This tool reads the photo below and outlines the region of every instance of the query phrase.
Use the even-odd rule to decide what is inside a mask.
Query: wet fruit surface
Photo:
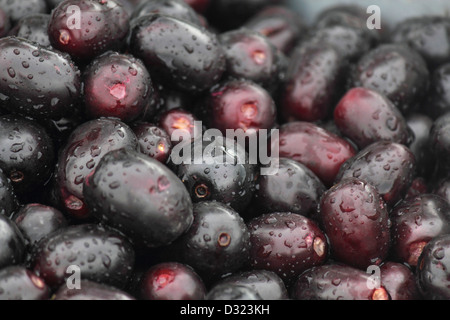
[[[304,271],[314,266],[323,264],[326,260],[328,256],[328,242],[326,236],[313,221],[300,215],[287,213],[273,213],[260,216],[254,219],[248,223],[248,227],[251,233],[251,243],[250,262],[253,268],[269,270],[278,274],[281,278],[289,283],[293,281]]]
[[[80,289],[71,289],[66,286],[62,286],[58,289],[54,295],[53,300],[84,300],[88,301],[97,300],[103,301],[108,300],[135,300],[135,298],[124,292],[116,288],[107,285],[101,284],[87,280],[81,280],[80,283]]]
[[[0,230],[3,230],[0,234],[0,268],[7,267],[13,265],[17,265],[23,262],[25,250],[25,240],[19,229],[17,227],[10,219],[0,214]]]
[[[381,266],[380,271],[381,282],[382,286],[386,289],[390,296],[392,300],[416,300],[420,299],[420,294],[416,282],[415,276],[411,269],[403,264],[392,262],[387,262]]]
[[[171,138],[167,132],[163,129],[149,123],[139,123],[132,127],[133,130],[138,140],[141,152],[163,163],[169,158],[172,147],[172,143]]]
[[[50,289],[45,283],[43,279],[37,276],[23,266],[11,266],[0,270],[0,300],[48,300],[50,297]]]
[[[179,179],[166,167],[159,162],[135,151],[122,149],[110,152],[104,156],[92,174],[88,176],[84,184],[83,193],[86,203],[94,216],[106,223],[120,230],[137,243],[150,247],[168,245],[183,234],[190,226],[193,220],[192,211],[192,204],[189,194]]]
[[[81,278],[120,287],[126,285],[133,270],[134,262],[134,250],[130,242],[117,231],[92,224],[86,224],[77,226],[70,226],[51,234],[35,245],[29,264],[32,270],[44,280],[46,284],[53,288],[61,286],[72,274],[78,270]]]
[[[0,85],[0,99],[2,106],[12,112],[34,117],[58,119],[64,115],[68,115],[75,106],[80,94],[80,74],[78,69],[67,55],[45,48],[27,40],[12,37],[0,38],[0,74],[2,75]]]
[[[386,206],[376,189],[372,186],[360,180],[354,179],[348,179],[334,186],[324,194],[321,200],[319,218],[322,226],[329,239],[331,248],[332,256],[337,260],[354,267],[364,269],[371,265],[377,265],[386,259],[390,245],[390,223]]]

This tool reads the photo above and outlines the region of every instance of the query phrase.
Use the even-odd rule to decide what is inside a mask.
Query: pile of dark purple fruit
[[[279,0],[0,0],[0,299],[49,299],[254,300],[319,299],[397,300],[450,299],[450,105],[450,18],[417,17],[388,28],[369,30],[365,9],[353,6],[334,7],[323,11],[312,25],[307,25]],[[251,163],[248,149],[234,140],[216,146],[233,158],[231,163],[216,162],[216,154],[192,152],[193,162],[180,164],[173,159],[176,146],[192,144],[194,150],[206,151],[211,143],[195,135],[196,121],[225,134],[228,129],[241,129],[271,151],[279,145],[279,168],[277,174],[261,175],[262,163]],[[262,140],[262,130],[279,129],[279,140]],[[171,139],[178,131],[193,139]]]

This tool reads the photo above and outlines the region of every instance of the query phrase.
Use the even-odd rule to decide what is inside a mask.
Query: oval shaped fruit
[[[325,193],[321,199],[320,204],[319,217],[322,227],[330,242],[332,257],[339,261],[353,267],[364,269],[371,265],[378,265],[386,259],[390,248],[390,223],[387,209],[384,201],[374,187],[358,179],[347,179],[334,186]]]
[[[416,277],[420,292],[425,299],[432,300],[450,300],[450,259],[450,235],[447,234],[436,237],[425,246],[418,262],[418,267],[416,271]]]
[[[224,285],[236,285],[248,287],[256,291],[263,300],[285,300],[289,298],[288,292],[282,279],[274,272],[266,270],[253,270],[249,271],[242,271],[226,277],[218,282],[215,286]]]
[[[0,167],[10,180],[15,192],[19,195],[23,195],[31,193],[44,185],[50,177],[55,164],[55,152],[52,140],[43,127],[35,121],[18,116],[12,115],[0,116]]]
[[[247,266],[248,262],[250,245],[250,234],[243,220],[239,214],[230,207],[219,202],[205,201],[194,205],[194,220],[192,225],[187,232],[176,241],[173,246],[165,249],[172,252],[172,259],[175,258],[192,267],[200,275],[207,285],[222,276],[239,270]]]
[[[328,257],[328,241],[325,235],[313,221],[301,215],[289,213],[273,213],[262,215],[252,220],[247,224],[251,234],[250,264],[253,268],[269,270],[275,272],[288,284],[295,280],[304,271],[314,266],[323,264]]]
[[[99,301],[124,300],[137,300],[131,296],[127,293],[116,288],[111,286],[87,280],[80,280],[80,289],[71,289],[64,285],[57,290],[52,298],[54,300],[79,300],[94,301],[101,300]]]
[[[22,207],[12,218],[12,219],[16,224],[29,245],[33,245],[49,234],[57,230],[64,228],[68,225],[68,222],[61,212],[54,208],[39,204],[29,204]]]
[[[141,292],[143,299],[148,300],[204,300],[206,293],[206,289],[201,278],[197,274],[191,267],[178,263],[172,262],[168,262],[155,265],[148,270],[143,277],[141,287]]]
[[[321,195],[327,190],[320,180],[312,171],[302,164],[296,161],[285,158],[280,158],[278,165],[278,173],[271,175],[260,175],[258,180],[253,203],[256,208],[254,210],[259,214],[277,212],[290,212],[300,214],[306,216],[316,216],[318,205]]]
[[[381,266],[380,270],[381,284],[387,291],[392,300],[421,300],[421,297],[418,288],[416,284],[416,279],[415,275],[411,269],[405,265],[400,263],[390,262],[386,262]]]
[[[249,155],[241,145],[233,140],[228,138],[220,139],[215,139],[210,142],[201,138],[195,140],[190,144],[181,143],[173,149],[169,161],[171,168],[184,184],[194,202],[209,201],[218,201],[228,205],[238,212],[243,212],[248,206],[254,193],[258,166],[250,162]]]
[[[279,156],[292,159],[301,163],[307,167],[317,175],[326,186],[331,186],[335,179],[342,164],[356,154],[355,149],[345,140],[312,123],[304,122],[293,122],[282,125],[279,130],[279,141],[273,141],[271,147],[273,151],[279,143]]]
[[[429,85],[429,72],[426,64],[422,57],[414,50],[405,45],[399,44],[383,44],[368,52],[353,66],[349,78],[349,87],[363,87],[377,91],[385,95],[404,114],[408,111],[414,110],[426,95]]]
[[[295,300],[390,300],[389,294],[383,286],[376,288],[371,280],[371,275],[363,271],[346,265],[332,264],[312,268],[303,273],[292,288],[291,298]]]
[[[92,224],[72,225],[51,234],[34,246],[29,262],[30,268],[52,288],[56,289],[67,281],[74,281],[68,278],[78,272],[79,278],[120,287],[124,287],[128,282],[133,271],[135,252],[130,242],[121,234],[115,230]]]
[[[152,77],[184,91],[191,92],[203,92],[219,82],[225,69],[225,60],[223,52],[218,41],[217,36],[203,28],[172,17],[155,14],[139,18],[132,31],[131,38],[131,53],[144,61]]]
[[[385,141],[381,141],[372,144],[362,150],[356,155],[343,164],[336,178],[337,183],[347,178],[356,178],[364,181],[374,186],[389,206],[393,206],[404,197],[413,179],[416,165],[414,155],[406,146],[399,144]]]
[[[419,113],[412,113],[407,116],[406,119],[408,127],[411,129],[413,134],[415,138],[413,142],[409,145],[409,148],[413,153],[416,159],[417,174],[420,176],[429,177],[433,171],[436,159],[434,157],[430,157],[430,154],[432,154],[430,146],[430,135],[431,129],[433,125],[433,120],[427,116]]]
[[[100,1],[96,0],[66,0],[58,5],[53,11],[48,27],[48,33],[52,46],[57,49],[68,53],[76,59],[88,61],[98,55],[109,50],[120,50],[125,41],[130,28],[129,20],[129,16],[124,7],[115,0]]]
[[[103,157],[93,173],[88,176],[84,184],[83,193],[87,205],[93,215],[102,221],[116,228],[126,234],[136,243],[150,247],[156,247],[170,244],[179,237],[189,228],[193,221],[192,208],[192,202],[186,189],[180,180],[165,166],[158,161],[148,157],[135,151],[122,149],[110,152]]]
[[[331,110],[342,91],[341,86],[343,73],[344,61],[341,56],[332,46],[320,43],[312,43],[306,42],[296,49],[292,55],[285,82],[281,89],[280,98],[280,111],[285,120],[290,121],[296,120],[313,122],[326,118]]]
[[[163,129],[155,125],[148,123],[136,123],[132,128],[137,137],[140,148],[141,153],[142,153],[159,161],[165,163],[169,157],[172,149],[172,143],[171,138],[167,132]]]
[[[63,116],[72,113],[77,106],[81,90],[80,72],[68,56],[59,52],[45,48],[27,40],[13,37],[0,38],[0,72],[2,81],[0,81],[0,102],[1,106],[13,113],[19,113],[26,116],[41,118],[51,118],[57,120]]]
[[[404,201],[394,208],[391,214],[393,243],[392,246],[392,252],[399,261],[405,262],[414,267],[415,267],[425,245],[432,239],[437,236],[444,234],[450,234],[450,205],[442,198],[436,195],[428,194],[423,194],[414,198]]]
[[[23,38],[36,43],[44,47],[49,47],[51,46],[47,30],[48,24],[50,20],[50,14],[31,14],[21,18],[11,31],[10,30],[9,35],[13,35],[20,38]]]
[[[117,52],[107,52],[93,60],[84,71],[84,109],[89,118],[112,117],[118,118],[125,122],[131,122],[141,117],[146,113],[152,113],[151,107],[151,103],[153,92],[153,87],[149,72],[141,61],[128,54],[121,54]]]
[[[42,278],[37,276],[22,266],[10,266],[0,270],[0,300],[48,300],[50,297],[50,290]]]
[[[103,156],[110,151],[125,148],[136,150],[138,147],[137,138],[131,129],[124,123],[116,119],[102,118],[88,121],[78,126],[71,134],[60,151],[57,168],[56,178],[58,190],[58,194],[60,198],[62,207],[72,216],[76,218],[81,219],[89,217],[89,213],[85,205],[83,198],[83,184],[86,177],[89,173],[93,171]]]
[[[358,145],[359,148],[363,148],[377,141],[390,141],[407,145],[412,139],[405,119],[399,110],[395,107],[393,103],[380,93],[366,88],[353,88],[345,94],[336,107],[334,111],[334,120],[339,130],[346,136]]]
[[[6,267],[13,265],[17,265],[23,262],[25,251],[25,240],[19,229],[17,227],[11,220],[3,215],[0,215],[0,270]]]

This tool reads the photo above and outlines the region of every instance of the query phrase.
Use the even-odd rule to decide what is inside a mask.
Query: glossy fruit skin
[[[248,265],[250,245],[250,234],[248,229],[240,215],[230,207],[222,203],[213,201],[205,201],[200,203],[194,204],[194,220],[192,225],[187,232],[176,241],[172,247],[167,250],[173,252],[172,256],[181,262],[190,266],[202,277],[206,284],[216,281],[220,276],[240,270]]]
[[[356,154],[356,150],[345,140],[312,123],[304,122],[293,122],[282,125],[279,130],[279,156],[300,162],[314,172],[325,185],[329,187],[333,184],[342,164],[351,158]],[[273,151],[276,146],[277,141],[273,141],[271,148]]]
[[[439,166],[439,171],[446,175],[446,171],[448,167],[448,160],[450,160],[450,113],[447,113],[435,120],[432,127],[430,131],[429,143],[432,154],[435,157],[437,165]]]
[[[258,293],[253,289],[247,286],[232,284],[219,284],[210,289],[206,297],[206,300],[220,300],[233,301],[244,300],[248,301],[255,300],[262,300]]]
[[[72,264],[80,268],[80,278],[123,288],[128,282],[133,270],[135,253],[131,243],[118,231],[95,224],[83,224],[81,225],[73,225],[59,230],[47,236],[34,246],[28,264],[33,272],[39,276],[53,289],[58,288],[73,274],[73,270],[68,269]]]
[[[169,157],[172,149],[172,144],[171,139],[168,133],[163,129],[157,126],[150,123],[141,122],[134,125],[132,127],[133,132],[136,134],[140,148],[140,152],[163,163],[165,163]]]
[[[110,151],[126,148],[137,150],[138,146],[137,138],[131,129],[124,123],[115,119],[102,118],[89,121],[82,124],[75,129],[70,136],[64,146],[60,151],[57,168],[56,178],[59,198],[62,206],[69,215],[75,218],[84,219],[90,216],[83,200],[83,183],[87,175],[93,171],[103,156]]]
[[[414,136],[414,141],[409,144],[409,148],[413,153],[416,159],[417,169],[418,175],[426,176],[426,177],[430,176],[434,168],[435,161],[434,157],[430,157],[430,154],[432,154],[430,147],[430,135],[431,129],[433,125],[433,120],[427,116],[419,113],[411,113],[406,118],[407,126],[411,129]]]
[[[319,221],[330,242],[332,257],[341,262],[353,267],[364,270],[371,265],[378,265],[387,258],[390,246],[390,224],[388,211],[386,205],[375,188],[369,184],[357,179],[347,179],[329,189],[320,200]]]
[[[392,262],[385,262],[380,268],[381,285],[386,289],[390,296],[392,300],[420,300],[420,294],[416,282],[415,275],[410,268],[403,264]]]
[[[408,128],[406,120],[401,113],[390,100],[378,92],[364,88],[353,88],[344,95],[334,110],[334,121],[341,132],[357,144],[359,148],[363,148],[377,141],[390,141],[406,145],[412,140],[412,136]]]
[[[442,116],[446,113],[450,111],[450,63],[446,63],[436,68],[433,72],[430,77],[430,88],[427,102],[426,106],[420,110],[434,120]]]
[[[214,88],[208,95],[205,105],[207,109],[207,122],[210,128],[215,128],[220,130],[225,137],[228,128],[235,130],[241,129],[246,133],[253,135],[257,134],[260,129],[271,129],[275,123],[277,113],[275,103],[270,94],[262,87],[257,84],[247,80],[230,80]]]
[[[257,209],[258,214],[262,214],[276,212],[290,212],[302,215],[308,217],[316,215],[319,202],[322,195],[327,189],[320,180],[312,171],[302,164],[294,160],[283,158],[279,158],[278,171],[275,175],[260,175],[257,185],[253,202]]]
[[[384,141],[380,141],[370,145],[362,150],[356,155],[343,164],[336,178],[336,183],[347,178],[356,178],[364,181],[374,186],[382,197],[388,206],[392,207],[404,197],[413,179],[416,165],[414,156],[410,150],[405,146],[400,144]]]
[[[426,64],[422,57],[412,49],[405,45],[399,44],[384,44],[375,48],[363,55],[357,63],[352,66],[349,78],[349,88],[354,87],[363,87],[378,91],[386,96],[404,114],[408,111],[414,110],[426,95],[429,85],[429,72]]]
[[[101,160],[93,173],[87,177],[84,184],[83,193],[86,203],[93,216],[121,231],[137,244],[149,247],[156,247],[170,244],[184,233],[191,225],[193,220],[192,207],[192,202],[186,189],[179,179],[165,166],[158,161],[148,157],[136,151],[122,149],[108,152]]]
[[[150,75],[142,61],[127,54],[121,54],[117,52],[108,52],[98,57],[91,62],[84,72],[84,91],[85,111],[89,118],[114,117],[128,123],[140,118],[144,113],[153,113],[149,110],[153,92],[153,87]]]
[[[4,173],[10,180],[16,194],[20,195],[31,192],[43,186],[46,181],[50,178],[55,162],[55,152],[52,140],[44,129],[44,128],[34,121],[13,115],[0,116],[0,167]]]
[[[244,212],[250,203],[254,193],[256,180],[258,176],[258,166],[254,164],[250,163],[248,154],[240,144],[229,139],[225,138],[221,141],[208,142],[200,138],[193,141],[190,146],[191,158],[189,161],[185,161],[179,156],[180,150],[173,149],[169,162],[170,166],[177,176],[181,179],[188,191],[194,203],[205,201],[218,201],[228,205],[238,212]],[[211,152],[213,147],[222,150],[216,154]],[[198,147],[202,150],[201,154],[196,151]],[[235,155],[232,150],[237,150]]]
[[[402,43],[406,44],[422,55],[431,69],[450,61],[450,20],[446,17],[426,17],[409,18],[397,25],[391,37],[391,41],[395,43]]]
[[[283,60],[285,58],[282,54],[266,37],[255,31],[243,29],[234,30],[220,34],[219,40],[223,48],[227,63],[226,76],[233,78],[250,80],[271,91],[277,88],[285,70]]]
[[[10,266],[0,270],[0,300],[48,300],[50,297],[50,290],[43,280],[22,266]]]
[[[73,63],[69,56],[56,51],[45,48],[27,40],[13,37],[0,38],[0,74],[2,74],[0,103],[3,107],[11,112],[18,113],[36,118],[51,118],[56,120],[72,112],[72,109],[76,108],[81,89],[80,73],[78,69]]]
[[[171,139],[176,136],[178,136],[173,134],[177,131],[183,131],[186,136],[186,139],[194,139],[196,134],[195,127],[195,122],[199,121],[194,113],[184,109],[178,108],[162,112],[159,116],[158,124],[168,135],[173,145],[176,145],[182,141],[175,139],[176,140]],[[186,140],[182,140],[183,142]]]
[[[0,9],[0,38],[5,37],[9,31],[11,27],[11,23],[8,14],[2,9]]]
[[[62,285],[54,294],[53,300],[67,300],[106,301],[119,300],[123,301],[136,300],[135,298],[129,295],[129,294],[111,286],[87,280],[80,280],[80,289],[69,289],[66,285]]]
[[[206,90],[219,82],[226,67],[225,58],[216,35],[203,28],[172,17],[155,14],[139,18],[132,30],[130,51],[135,56],[143,60],[154,79],[170,85],[183,91],[198,93]]]
[[[398,261],[406,263],[414,267],[417,266],[417,262],[422,251],[426,244],[435,237],[445,234],[450,234],[450,206],[445,199],[433,194],[423,194],[412,199],[404,201],[394,208],[391,214],[393,243],[392,246],[392,252]]]
[[[370,275],[364,271],[345,265],[333,264],[315,267],[306,271],[301,275],[292,289],[291,298],[295,300],[390,300],[389,295],[384,287],[371,289],[368,285],[370,279]]]
[[[428,194],[429,192],[430,194],[428,185],[426,180],[422,177],[416,177],[412,182],[404,199],[405,200],[413,199],[414,198],[423,194]]]
[[[34,13],[47,13],[47,5],[45,0],[16,0],[12,1],[8,0],[0,0],[0,6],[4,12],[8,15],[13,23],[15,23],[21,19],[21,18]]]
[[[8,218],[3,215],[0,215],[0,230],[3,230],[0,234],[0,270],[6,267],[13,265],[17,265],[23,262],[25,250],[25,241],[20,231],[14,223]]]
[[[9,217],[13,214],[18,207],[19,203],[13,189],[11,182],[4,173],[0,169],[0,215],[3,215]]]
[[[49,234],[63,228],[68,227],[68,221],[59,210],[48,206],[34,203],[35,204],[28,204],[22,207],[12,218],[26,240],[28,245],[33,245]]]
[[[341,56],[332,46],[319,43],[306,42],[296,49],[292,55],[285,82],[281,89],[280,105],[281,113],[286,121],[292,121],[299,120],[311,122],[321,120],[327,117],[331,108],[336,102],[337,97],[342,91],[341,86],[344,67],[344,62]]]
[[[259,216],[250,221],[248,225],[251,235],[250,264],[255,269],[263,269],[275,272],[288,284],[296,280],[299,275],[306,270],[314,266],[324,264],[328,256],[329,245],[326,237],[315,222],[303,216],[290,213],[272,213]]]
[[[191,6],[190,6],[183,0],[155,0],[153,1],[142,1],[137,8],[136,7],[133,13],[132,18],[133,19],[139,18],[146,15],[157,14],[165,15],[197,25],[201,25],[198,15]]]
[[[144,276],[141,287],[142,298],[146,300],[203,300],[206,295],[206,288],[202,280],[192,268],[186,265],[174,262],[168,262],[166,263],[158,264],[149,269]]]
[[[261,10],[248,21],[244,25],[243,27],[258,32],[264,36],[277,48],[282,52],[288,55],[297,44],[303,35],[306,28],[297,14],[283,6],[270,6]]]
[[[50,14],[32,14],[22,17],[14,27],[9,33],[9,35],[13,35],[22,38],[35,42],[44,47],[51,47],[50,41],[48,36],[47,27],[50,20]]]
[[[334,47],[344,58],[352,62],[357,60],[372,47],[373,42],[371,38],[367,36],[366,30],[342,25],[333,25],[311,30],[305,41],[330,45]]]
[[[450,299],[449,279],[449,265],[450,235],[441,235],[430,241],[425,247],[422,254],[419,259],[418,264],[418,268],[416,272],[416,277],[420,292],[425,299],[430,300],[446,300]]]
[[[48,28],[48,33],[52,46],[57,49],[69,53],[74,59],[87,61],[104,52],[111,50],[118,50],[123,46],[130,27],[128,14],[121,4],[114,0],[103,1],[101,0],[70,0],[60,3],[52,12],[52,16]],[[76,22],[71,14],[67,14],[67,12],[74,12],[69,10],[70,6],[76,5],[80,10],[80,29],[77,29]]]
[[[226,277],[218,282],[215,286],[224,285],[235,285],[244,286],[255,290],[260,297],[264,300],[285,300],[289,298],[287,289],[282,279],[274,272],[266,270],[252,270],[250,271],[242,271]]]

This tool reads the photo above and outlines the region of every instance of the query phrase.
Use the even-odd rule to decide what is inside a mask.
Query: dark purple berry
[[[148,123],[136,123],[132,128],[137,137],[139,144],[141,153],[142,153],[163,163],[165,163],[169,157],[172,149],[172,145],[171,138],[167,132],[163,129],[155,125]]]
[[[403,264],[392,262],[386,262],[381,266],[380,270],[381,284],[387,291],[392,300],[420,300],[420,295],[416,284],[416,280],[415,275],[410,268]]]
[[[7,217],[3,215],[0,215],[0,270],[6,267],[13,265],[17,265],[23,262],[25,250],[25,240],[23,236],[17,226]]]
[[[171,262],[155,265],[146,272],[142,280],[141,289],[142,298],[146,300],[203,300],[206,295],[206,289],[201,278],[199,277],[191,267],[179,263]]]
[[[403,113],[413,110],[419,105],[426,96],[429,84],[429,72],[426,64],[422,57],[412,49],[405,45],[397,44],[385,44],[379,46],[365,54],[352,68],[349,84],[350,87],[363,87],[377,91],[385,95]]]
[[[444,234],[450,234],[450,205],[442,198],[436,195],[428,194],[424,194],[404,201],[394,208],[391,213],[392,229],[392,253],[399,261],[407,263],[411,266],[416,267],[419,257],[427,243],[435,237]]]
[[[342,166],[337,176],[336,181],[342,181],[347,178],[356,178],[364,181],[374,186],[382,197],[388,206],[393,206],[401,200],[405,195],[414,177],[415,171],[415,158],[412,152],[406,146],[399,144],[385,141],[381,141],[372,144],[362,150],[352,158],[345,162]]]
[[[149,74],[143,63],[130,55],[122,54],[115,52],[108,52],[95,59],[85,70],[84,75],[84,106],[86,114],[91,118],[110,117],[114,117],[126,122],[131,122],[139,118],[146,113],[152,113],[150,102],[152,98],[153,92],[152,82]]]
[[[297,120],[310,121],[316,121],[324,119],[328,116],[342,91],[342,81],[344,62],[343,58],[332,46],[320,43],[311,43],[307,42],[295,49],[292,55],[285,82],[281,89],[280,106],[281,114],[286,121],[293,121]]]
[[[79,276],[84,279],[120,287],[124,287],[128,282],[133,271],[135,252],[130,242],[120,233],[115,230],[92,224],[72,225],[54,232],[43,239],[34,246],[29,262],[31,269],[51,287],[55,289],[68,282],[73,281],[70,277],[73,273],[79,271]]]
[[[45,48],[27,40],[13,37],[0,38],[0,72],[2,81],[0,83],[0,105],[11,112],[18,113],[28,116],[40,118],[51,118],[56,120],[73,112],[77,105],[81,90],[80,73],[68,56],[59,52]]]
[[[22,266],[11,266],[0,270],[0,300],[48,300],[50,297],[50,290],[44,281],[44,280]]]
[[[172,17],[200,26],[201,22],[197,14],[194,9],[190,6],[183,0],[153,0],[151,1],[142,1],[137,8],[133,11],[132,19],[140,18],[140,17],[153,14],[159,14],[168,16]]]
[[[263,300],[285,300],[289,298],[288,292],[282,279],[274,272],[266,270],[254,270],[250,271],[242,271],[226,277],[218,282],[215,286],[224,285],[235,285],[248,287],[256,291]]]
[[[55,163],[55,153],[52,140],[44,129],[37,123],[31,120],[12,115],[0,116],[0,167],[5,175],[10,179],[15,192],[19,195],[23,195],[39,188],[43,186],[50,177]]]
[[[219,284],[213,287],[208,293],[205,300],[219,300],[234,301],[243,300],[247,301],[258,300],[262,300],[259,294],[253,289],[247,286],[234,284],[230,284],[226,283],[227,284]]]
[[[287,283],[294,281],[301,273],[310,268],[317,265],[322,265],[328,257],[328,241],[325,235],[319,228],[315,222],[301,215],[289,213],[273,213],[260,216],[250,221],[248,225],[251,235],[250,264],[255,269],[263,269],[275,272]]]
[[[325,193],[321,199],[319,217],[321,224],[330,241],[332,257],[341,262],[357,268],[364,269],[371,265],[378,265],[386,259],[390,248],[390,222],[386,205],[375,188],[369,184],[357,179],[348,179],[334,186]]]
[[[371,276],[364,271],[344,265],[334,264],[315,267],[310,269],[301,275],[293,287],[292,291],[291,298],[295,300],[390,300],[390,297],[386,289],[382,285],[378,288],[372,285]]]
[[[435,161],[434,157],[430,156],[432,153],[430,147],[430,135],[431,129],[433,125],[433,120],[427,116],[422,114],[417,113],[413,113],[406,116],[406,121],[408,126],[411,130],[414,136],[413,143],[409,144],[409,148],[412,152],[416,158],[417,170],[418,174],[426,177],[430,176],[434,168]]]
[[[107,224],[111,225],[129,236],[131,240],[138,244],[142,244],[148,247],[155,247],[168,245],[178,238],[189,228],[193,221],[192,210],[192,202],[186,189],[180,180],[165,166],[158,161],[135,151],[121,149],[106,154],[101,160],[93,173],[88,176],[84,184],[83,193],[87,206],[91,210],[91,214]]]
[[[59,50],[69,53],[74,59],[87,61],[98,55],[109,50],[118,50],[124,45],[129,29],[129,15],[120,3],[115,0],[68,0],[61,3],[53,10],[50,22],[48,26],[48,32],[52,46]],[[72,6],[77,6],[79,10],[79,17],[74,16],[74,11]]]
[[[22,233],[28,244],[33,245],[49,234],[58,230],[64,228],[68,225],[68,222],[61,212],[54,208],[39,204],[28,204],[20,209],[13,217],[12,219]]]
[[[181,90],[195,93],[205,91],[220,81],[225,68],[225,58],[216,35],[203,28],[169,16],[155,14],[139,18],[132,31],[130,49],[132,54],[144,61],[153,78],[161,81]]]
[[[174,134],[174,132],[183,133],[183,137],[186,137],[186,139],[191,139],[195,138],[195,122],[199,120],[197,118],[192,112],[182,109],[178,108],[163,112],[159,116],[159,125],[168,135],[174,146],[175,145],[182,141],[176,139],[172,141],[172,137],[179,136]]]
[[[406,121],[401,113],[390,100],[378,92],[364,88],[353,88],[345,94],[336,107],[334,111],[334,121],[341,132],[357,144],[359,148],[363,148],[377,141],[389,141],[406,144],[412,140]]]
[[[137,150],[138,146],[137,139],[132,130],[125,124],[119,120],[103,118],[89,121],[84,123],[75,129],[67,140],[65,145],[60,151],[57,169],[57,182],[58,192],[62,206],[72,217],[84,219],[90,216],[83,199],[83,184],[87,175],[93,171],[103,156],[110,151],[126,148]]]
[[[20,38],[23,38],[36,43],[44,47],[49,47],[51,46],[47,30],[50,19],[50,14],[33,14],[22,17],[15,26],[9,33],[9,35],[13,35]]]
[[[450,235],[447,234],[436,237],[425,246],[418,262],[418,268],[416,272],[416,276],[419,289],[423,297],[428,300],[450,300],[450,264],[449,260],[450,254]]]

